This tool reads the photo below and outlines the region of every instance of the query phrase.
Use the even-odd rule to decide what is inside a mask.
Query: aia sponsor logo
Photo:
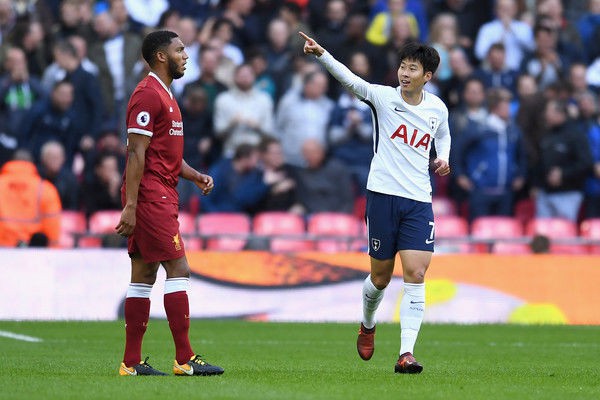
[[[431,139],[431,135],[428,133],[421,133],[416,127],[410,134],[406,125],[402,124],[396,130],[390,137],[393,140],[400,140],[409,145],[417,149],[421,148],[425,151],[429,151],[430,147]]]

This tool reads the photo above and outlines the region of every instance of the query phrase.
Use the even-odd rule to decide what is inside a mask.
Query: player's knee
[[[424,281],[426,269],[418,269],[418,270],[406,271],[404,273],[404,280],[405,282],[414,283],[423,283]]]
[[[373,284],[377,289],[382,290],[386,288],[389,284],[391,279],[391,276],[381,274],[377,275],[371,275],[371,280]]]

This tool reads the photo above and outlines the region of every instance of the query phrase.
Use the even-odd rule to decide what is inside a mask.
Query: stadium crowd
[[[35,163],[39,176],[55,185],[63,210],[81,210],[89,216],[97,210],[120,209],[120,189],[126,150],[124,111],[133,88],[148,71],[140,53],[142,36],[157,27],[179,33],[189,57],[184,77],[174,82],[172,88],[182,109],[187,163],[215,177],[215,191],[200,201],[200,190],[182,181],[179,187],[181,208],[192,213],[286,211],[306,216],[319,211],[351,212],[364,193],[373,145],[372,111],[328,76],[315,61],[303,54],[299,30],[313,36],[338,59],[367,81],[397,86],[397,50],[408,41],[425,41],[440,52],[441,66],[425,89],[439,95],[449,107],[452,139],[451,178],[434,179],[434,196],[451,198],[462,215],[472,220],[481,215],[514,215],[517,202],[533,203],[536,217],[555,216],[576,221],[600,216],[600,126],[598,96],[600,88],[600,0],[578,1],[544,0],[151,0],[0,0],[0,178],[12,172],[11,163]],[[11,217],[15,207],[3,206],[8,193],[0,193],[0,222]]]

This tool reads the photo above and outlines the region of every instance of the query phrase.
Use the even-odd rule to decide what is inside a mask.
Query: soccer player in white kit
[[[354,74],[313,39],[300,32],[305,41],[304,53],[314,55],[339,82],[371,107],[374,124],[374,154],[368,175],[366,218],[368,232],[371,272],[363,284],[363,316],[357,340],[357,350],[362,359],[369,360],[374,353],[375,313],[393,274],[396,253],[399,253],[403,271],[404,293],[400,308],[401,342],[399,357],[394,369],[398,373],[420,373],[423,368],[412,355],[424,313],[425,297],[424,277],[432,257],[434,242],[434,223],[432,207],[432,190],[429,172],[431,147],[434,139],[437,157],[433,162],[434,172],[442,176],[449,174],[450,137],[447,107],[438,97],[424,90],[424,85],[431,79],[439,64],[439,56],[436,50],[424,44],[410,43],[400,50],[400,65],[398,71],[399,87],[370,84]]]

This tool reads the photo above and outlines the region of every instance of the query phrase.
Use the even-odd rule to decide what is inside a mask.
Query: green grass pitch
[[[377,331],[375,356],[368,362],[360,361],[355,348],[357,324],[262,323],[257,322],[192,320],[191,336],[194,348],[211,362],[225,367],[225,374],[218,377],[119,377],[117,371],[122,355],[124,331],[123,322],[0,322],[0,331],[42,338],[42,342],[28,342],[0,336],[0,399],[262,399],[542,399],[600,399],[600,327],[577,326],[457,325],[423,325],[415,354],[425,368],[421,375],[400,375],[392,373],[399,345],[399,326],[392,324],[380,324]],[[167,322],[162,320],[151,320],[142,349],[153,367],[170,373],[174,351]]]

